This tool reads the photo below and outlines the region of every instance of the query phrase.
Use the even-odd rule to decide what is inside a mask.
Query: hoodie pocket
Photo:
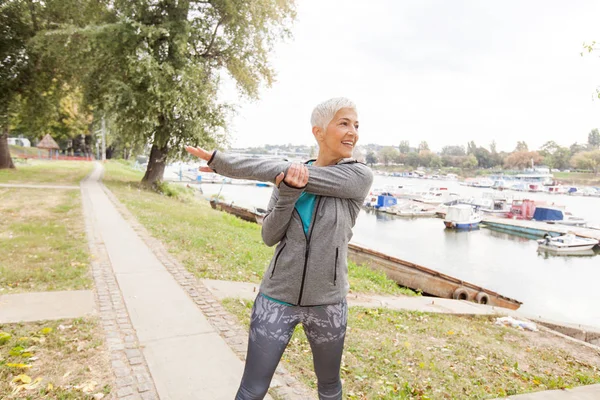
[[[334,268],[334,275],[333,284],[336,285],[337,281],[338,260],[339,258],[339,248],[336,248],[336,252]]]
[[[270,279],[272,279],[274,275],[278,260],[284,248],[286,247],[287,243],[285,243],[279,250],[276,256],[275,257],[274,264],[270,277]]]

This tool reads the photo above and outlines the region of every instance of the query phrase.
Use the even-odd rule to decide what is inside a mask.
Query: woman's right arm
[[[304,190],[292,187],[282,182],[279,188],[274,188],[269,204],[266,215],[263,220],[262,230],[261,231],[263,240],[266,245],[270,247],[280,242],[285,235],[291,221],[296,202]]]

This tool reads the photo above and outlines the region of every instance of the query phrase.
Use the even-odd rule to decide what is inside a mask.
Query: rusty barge
[[[349,243],[349,259],[357,264],[362,264],[383,272],[391,279],[400,285],[432,296],[470,301],[515,310],[519,308],[522,303],[517,300],[501,295],[495,292],[419,265],[372,250],[356,244]]]

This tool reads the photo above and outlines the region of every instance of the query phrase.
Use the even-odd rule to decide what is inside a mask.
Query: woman
[[[318,105],[311,116],[312,130],[319,147],[318,158],[303,164],[231,156],[216,151],[208,152],[200,148],[186,147],[188,152],[209,162],[201,171],[213,171],[229,177],[275,182],[274,189],[262,227],[262,238],[268,246],[278,245],[264,277],[252,311],[248,349],[244,374],[236,399],[241,400],[264,398],[276,368],[297,324],[302,323],[311,346],[320,399],[342,399],[342,388],[340,370],[347,320],[346,296],[349,290],[347,260],[348,245],[360,207],[372,184],[372,172],[366,165],[351,159],[358,137],[358,122],[355,104],[344,98],[335,98]]]

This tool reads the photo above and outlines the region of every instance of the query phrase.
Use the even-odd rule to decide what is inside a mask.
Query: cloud
[[[251,103],[242,103],[231,129],[233,145],[240,146],[284,143],[313,144],[309,121],[313,106],[327,98],[344,95],[358,103],[361,126],[361,142],[397,145],[403,139],[415,144],[426,139],[433,149],[474,140],[482,146],[496,140],[499,149],[512,150],[519,139],[536,148],[549,139],[564,145],[586,141],[589,130],[600,125],[600,101],[592,101],[596,86],[600,85],[600,60],[597,55],[580,56],[583,42],[600,38],[600,28],[595,20],[600,11],[600,3],[593,1],[513,1],[493,2],[471,1],[355,1],[313,0],[298,2],[299,16],[293,30],[295,39],[278,45],[272,60],[278,79],[272,88],[263,90],[261,100]],[[224,98],[234,99],[230,83],[224,90]]]

